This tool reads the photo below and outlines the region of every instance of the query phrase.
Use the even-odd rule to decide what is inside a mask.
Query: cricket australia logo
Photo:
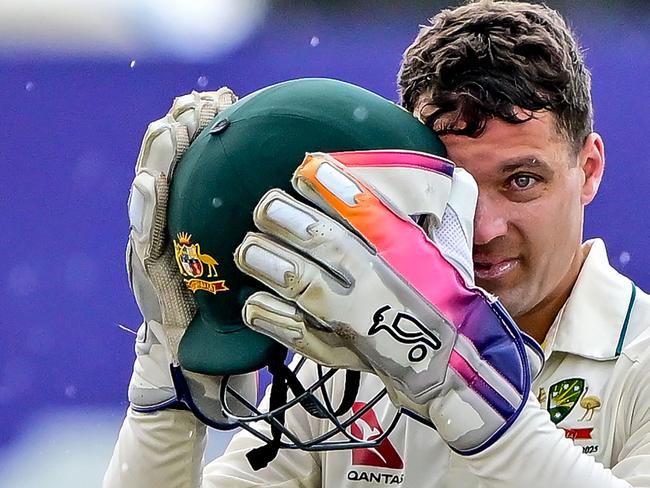
[[[551,419],[556,425],[568,416],[578,402],[585,388],[585,380],[581,378],[569,378],[553,384],[549,389],[547,409],[550,415]]]
[[[398,342],[408,345],[413,344],[408,353],[408,360],[415,363],[422,361],[427,355],[427,348],[436,351],[440,349],[442,344],[439,338],[426,328],[418,319],[411,315],[404,312],[397,312],[394,316],[391,323],[386,319],[386,315],[391,309],[390,305],[385,305],[377,310],[373,316],[373,322],[367,334],[371,336],[383,331],[385,331]]]
[[[198,243],[191,243],[191,235],[183,232],[176,235],[178,240],[174,240],[175,256],[176,262],[181,273],[185,277],[184,281],[188,289],[195,293],[198,289],[215,294],[220,291],[227,291],[228,289],[225,285],[225,280],[214,280],[218,275],[216,270],[217,262],[214,258],[207,254],[203,254]]]

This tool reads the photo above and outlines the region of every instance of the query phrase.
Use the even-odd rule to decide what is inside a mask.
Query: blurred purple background
[[[241,95],[277,81],[306,76],[328,76],[356,83],[396,100],[395,78],[402,52],[428,17],[438,9],[419,1],[400,11],[383,3],[371,12],[338,1],[328,10],[279,2],[265,10],[263,20],[242,40],[228,49],[187,61],[174,54],[118,52],[107,56],[5,48],[0,56],[2,127],[0,135],[1,186],[0,197],[1,249],[5,257],[0,278],[0,481],[3,455],[7,460],[33,424],[52,412],[77,412],[73,416],[98,411],[111,423],[108,445],[112,443],[126,405],[126,391],[133,358],[133,336],[117,327],[120,323],[136,330],[140,317],[128,287],[122,256],[128,228],[126,202],[140,140],[148,123],[166,113],[174,97],[194,89],[203,90],[228,85]],[[561,9],[571,20],[585,48],[588,63],[592,70],[597,129],[605,138],[607,157],[606,177],[597,199],[587,210],[586,236],[604,236],[612,262],[645,289],[650,289],[650,248],[647,238],[650,173],[647,147],[650,121],[645,111],[650,95],[650,15],[637,7],[592,8],[588,2],[572,2],[570,9]],[[95,469],[99,478],[111,452],[107,450]]]

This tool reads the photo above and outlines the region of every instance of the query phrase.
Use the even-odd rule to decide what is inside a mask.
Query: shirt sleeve
[[[547,488],[551,486],[587,486],[591,488],[628,488],[632,486],[626,481],[615,477],[611,470],[605,468],[591,456],[583,453],[581,448],[576,446],[551,422],[547,412],[541,409],[535,397],[531,394],[523,411],[505,435],[494,444],[480,453],[465,458],[468,468],[482,483],[487,488],[504,488],[508,487]]]
[[[564,433],[551,422],[547,411],[540,408],[534,396],[530,395],[525,409],[504,437],[481,453],[466,458],[468,469],[484,481],[486,487],[506,487],[547,488],[551,486],[587,486],[591,488],[650,488],[650,328],[646,330],[624,349],[616,364],[610,381],[616,393],[611,395],[603,413],[607,417],[612,443],[612,452],[606,458],[611,470],[606,468],[565,437]]]
[[[206,427],[187,411],[168,409],[150,413],[136,412],[129,408],[121,429],[115,448],[103,481],[103,488],[140,488],[148,486],[159,488],[197,488],[201,486],[201,477],[202,459],[206,441]]]
[[[621,396],[621,405],[616,421],[616,428],[614,440],[614,465],[612,470],[615,475],[626,480],[634,487],[650,487],[650,352],[649,341],[645,340],[632,347],[631,355],[626,354],[618,361],[626,361],[630,363],[629,372],[625,378]],[[641,349],[641,354],[637,355],[635,349]]]
[[[241,488],[257,487],[274,488],[321,488],[321,457],[319,453],[292,449],[280,449],[277,456],[268,466],[257,471],[253,470],[246,456],[250,450],[263,445],[262,441],[246,431],[241,431],[233,437],[224,454],[203,468],[203,455],[206,443],[206,427],[188,411],[168,409],[150,413],[135,412],[129,408],[121,430],[103,482],[103,488],[140,488],[147,486],[162,488]],[[298,404],[286,411],[285,426],[301,439],[310,439],[320,434],[327,422],[312,417]],[[303,384],[311,384],[316,376],[316,365],[308,360],[298,375]],[[254,427],[271,438],[270,425],[264,422],[257,422]],[[260,411],[268,407],[270,387],[260,405]]]
[[[293,449],[281,449],[275,459],[266,467],[256,471],[251,468],[246,455],[250,450],[262,445],[261,441],[248,432],[242,431],[235,435],[223,455],[210,463],[205,467],[203,475],[203,488],[250,488],[255,487],[278,488],[321,487],[321,472],[317,453],[310,452]],[[265,426],[259,426],[262,431]]]

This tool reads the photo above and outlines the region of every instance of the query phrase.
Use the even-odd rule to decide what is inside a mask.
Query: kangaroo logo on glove
[[[383,329],[388,333],[396,340],[404,344],[416,344],[409,350],[408,357],[411,362],[418,362],[424,359],[427,354],[427,346],[434,350],[439,350],[442,344],[440,340],[428,330],[414,317],[404,312],[397,312],[390,325],[384,322],[386,320],[385,313],[391,309],[390,305],[385,305],[377,310],[373,316],[373,323],[368,331],[369,336],[376,334]]]

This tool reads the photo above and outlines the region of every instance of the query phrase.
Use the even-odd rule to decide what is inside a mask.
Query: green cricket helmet
[[[345,394],[336,410],[331,400],[317,401],[315,393],[335,372],[318,367],[318,381],[306,389],[292,376],[305,361],[300,361],[293,372],[283,370],[286,349],[271,339],[248,328],[243,322],[241,312],[245,299],[263,286],[238,270],[233,259],[234,252],[247,232],[254,230],[253,210],[263,195],[272,188],[279,188],[296,196],[291,185],[291,176],[308,152],[333,152],[389,149],[410,150],[445,156],[444,146],[433,132],[401,107],[365,89],[333,79],[299,79],[270,86],[247,96],[219,114],[193,142],[177,166],[172,179],[168,210],[168,232],[175,249],[176,262],[187,286],[194,294],[198,310],[180,342],[179,361],[185,372],[227,376],[254,371],[267,366],[274,377],[268,412],[261,412],[249,403],[245,405],[251,415],[242,416],[229,407],[224,391],[227,380],[221,386],[220,413],[274,447],[256,459],[248,457],[258,467],[265,466],[280,446],[316,450],[377,445],[391,430],[386,428],[382,436],[361,442],[347,436],[342,443],[328,441],[337,433],[342,433],[355,417],[348,418],[343,425],[336,419],[352,407],[359,381],[359,372],[346,372]],[[305,440],[282,428],[284,412],[299,403],[309,414],[332,421],[336,428],[314,439]],[[188,405],[201,420],[218,428],[229,428],[217,422],[211,423],[209,408],[198,406],[200,395],[190,392]],[[273,438],[257,432],[251,422],[263,420],[271,424]],[[385,394],[385,390],[355,416],[362,415]],[[293,391],[294,401],[286,402],[287,386]],[[175,374],[181,384],[183,379],[177,370]]]
[[[227,375],[245,373],[263,368],[280,349],[275,341],[246,327],[242,321],[241,310],[246,298],[263,286],[238,270],[233,259],[233,253],[248,231],[254,230],[253,209],[264,194],[274,187],[293,193],[290,178],[308,151],[331,152],[378,149],[406,149],[442,155],[445,149],[433,132],[399,106],[360,87],[332,79],[299,79],[274,85],[249,95],[218,115],[194,141],[176,168],[172,181],[168,213],[168,227],[179,269],[197,302],[198,311],[183,337],[179,349],[179,361],[185,370],[212,375]]]

